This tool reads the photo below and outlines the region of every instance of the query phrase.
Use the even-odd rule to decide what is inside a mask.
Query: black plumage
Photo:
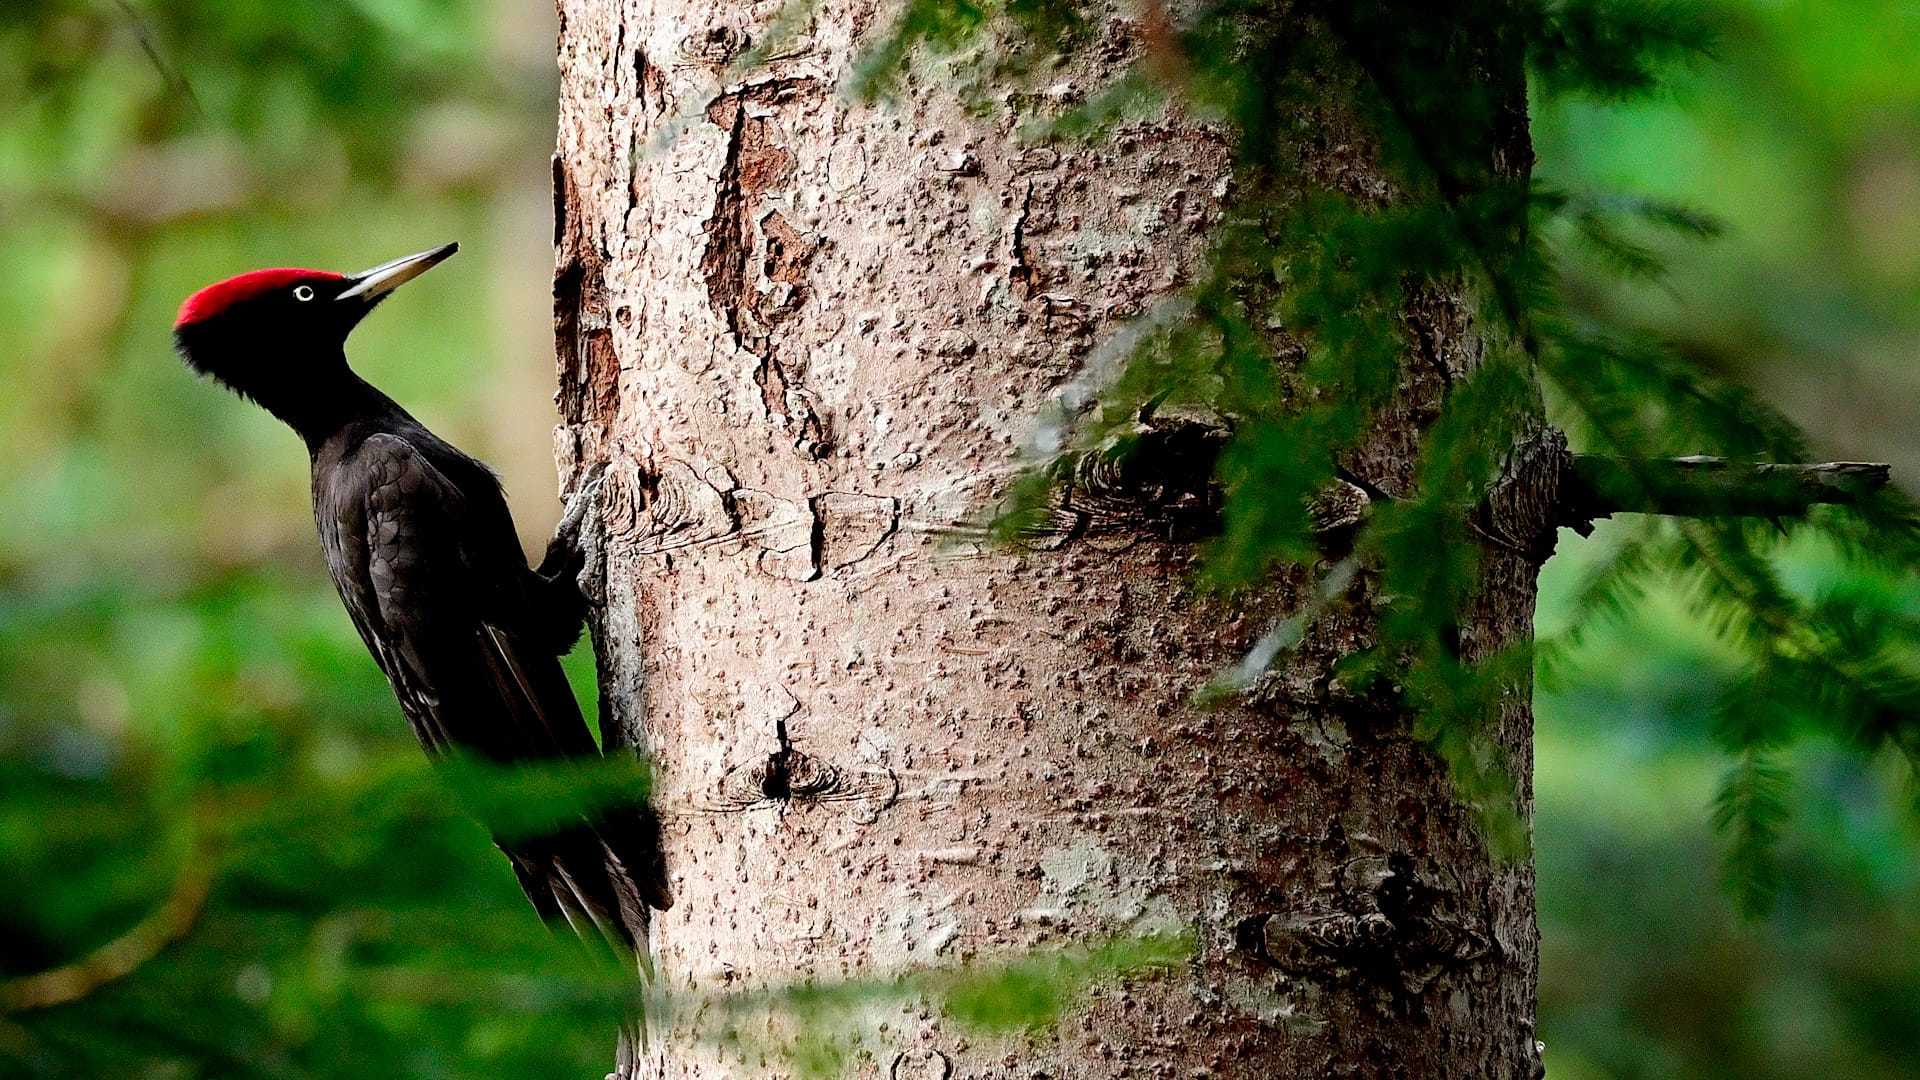
[[[578,639],[588,608],[575,580],[581,565],[577,538],[562,530],[538,570],[527,566],[498,480],[488,468],[441,439],[347,367],[343,343],[354,325],[393,288],[452,253],[452,245],[351,276],[300,270],[260,271],[211,286],[186,301],[174,334],[188,364],[261,404],[298,431],[310,449],[314,514],[329,572],[351,619],[393,688],[402,710],[430,757],[464,753],[502,764],[590,758],[599,754],[558,661]],[[531,901],[544,918],[633,951],[646,925],[647,909],[670,906],[655,819],[642,801],[599,810],[570,827],[538,836],[495,837]]]

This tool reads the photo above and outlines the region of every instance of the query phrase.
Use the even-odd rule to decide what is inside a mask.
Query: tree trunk
[[[1187,280],[1230,188],[1229,134],[1170,113],[1082,147],[1022,144],[1006,96],[969,101],[965,64],[932,64],[886,107],[851,103],[837,85],[893,13],[866,0],[820,4],[796,38],[736,84],[726,70],[779,5],[679,0],[560,0],[563,85],[555,182],[561,475],[566,486],[604,460],[605,609],[597,621],[605,734],[652,755],[676,904],[652,926],[656,986],[672,1000],[625,1071],[644,1077],[765,1077],[798,1070],[777,1051],[793,1020],[690,1005],[704,995],[1008,958],[1112,935],[1189,928],[1195,952],[1180,970],[1099,988],[1051,1029],[1010,1039],[983,1035],[916,1001],[883,1000],[828,1033],[865,1077],[1531,1077],[1539,1066],[1532,1028],[1537,967],[1532,866],[1495,857],[1398,705],[1346,695],[1328,677],[1333,662],[1373,641],[1373,579],[1364,569],[1279,667],[1224,707],[1194,698],[1310,594],[1307,570],[1278,575],[1253,598],[1207,599],[1191,588],[1198,550],[1122,512],[1085,511],[1047,542],[1003,549],[970,529],[1018,474],[1041,418],[1098,385],[1112,350],[1100,344]],[[1481,351],[1466,297],[1422,289],[1407,306],[1410,355],[1400,395],[1347,466],[1388,494],[1409,491],[1421,432]],[[1459,627],[1462,655],[1479,657],[1529,636],[1540,544],[1487,543],[1480,596]],[[1370,198],[1385,188],[1367,145],[1332,106],[1305,113],[1308,173]],[[1139,27],[1118,21],[1044,93],[1070,101],[1093,91],[1137,42]],[[1531,815],[1529,687],[1513,685],[1498,728]],[[1518,57],[1481,56],[1520,118],[1503,167],[1525,171]],[[1495,511],[1525,520],[1506,535],[1538,536],[1543,493],[1523,470]]]

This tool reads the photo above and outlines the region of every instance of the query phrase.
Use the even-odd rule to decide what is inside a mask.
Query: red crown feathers
[[[297,268],[272,268],[259,270],[236,276],[205,287],[192,294],[181,305],[175,324],[176,328],[216,316],[236,304],[305,280],[337,281],[343,279],[343,275],[326,271]]]

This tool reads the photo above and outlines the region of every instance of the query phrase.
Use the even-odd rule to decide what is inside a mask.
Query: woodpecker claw
[[[554,541],[559,542],[565,537],[567,543],[577,545],[580,531],[588,515],[597,509],[599,495],[604,485],[606,466],[604,462],[592,467],[585,480],[568,500],[562,517],[555,529]]]
[[[601,490],[604,486],[606,465],[601,463],[594,466],[566,503],[566,507],[550,541],[540,571],[541,575],[556,580],[563,577],[573,579],[583,596],[596,606],[602,603],[600,531],[597,526]]]

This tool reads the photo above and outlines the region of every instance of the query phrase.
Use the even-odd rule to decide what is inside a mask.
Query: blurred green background
[[[193,912],[183,940],[71,1005],[0,1016],[0,1077],[597,1076],[609,1050],[607,999],[537,925],[481,828],[447,810],[383,683],[327,585],[312,535],[300,444],[271,418],[188,376],[168,348],[173,309],[192,288],[247,267],[293,264],[350,270],[455,238],[465,250],[356,335],[357,366],[439,431],[500,467],[529,547],[556,517],[551,460],[548,168],[556,78],[547,5],[483,0],[308,0],[230,4],[40,0],[0,9],[0,671],[0,978],[58,967],[141,926],[165,938],[170,912]],[[1768,922],[1741,922],[1718,889],[1707,803],[1723,765],[1706,734],[1711,703],[1732,662],[1657,588],[1627,619],[1586,633],[1575,670],[1539,696],[1537,847],[1544,945],[1540,1032],[1552,1077],[1920,1077],[1920,840],[1895,778],[1816,745],[1803,749],[1785,892]],[[1625,107],[1576,100],[1536,110],[1539,174],[1550,183],[1670,196],[1717,214],[1731,226],[1723,241],[1674,251],[1665,283],[1624,289],[1600,275],[1575,278],[1575,305],[1676,336],[1705,363],[1766,391],[1833,457],[1891,460],[1905,478],[1920,476],[1920,181],[1920,4],[1784,0],[1733,6],[1718,64],[1679,74],[1665,98]],[[1565,630],[1582,566],[1635,527],[1627,521],[1563,545],[1544,582],[1542,634]],[[1820,581],[1841,572],[1810,550],[1793,572]]]

